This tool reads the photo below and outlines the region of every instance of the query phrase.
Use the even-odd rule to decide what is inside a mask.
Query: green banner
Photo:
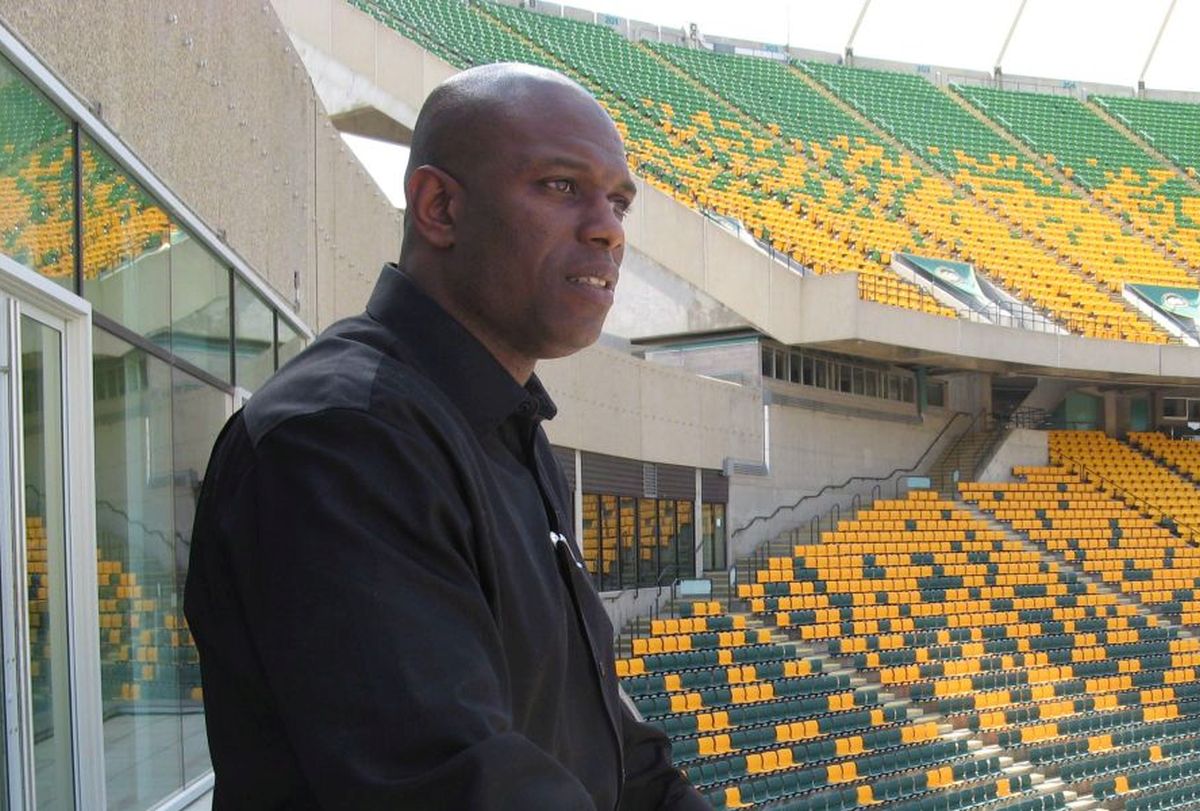
[[[920,273],[934,282],[958,294],[960,298],[964,296],[981,304],[989,304],[988,299],[979,285],[974,269],[970,264],[943,259],[925,257],[901,252],[902,257]]]
[[[1200,289],[1170,287],[1142,284],[1129,284],[1128,286],[1134,293],[1157,309],[1161,313],[1189,331],[1195,333],[1197,329],[1197,322],[1200,317]]]

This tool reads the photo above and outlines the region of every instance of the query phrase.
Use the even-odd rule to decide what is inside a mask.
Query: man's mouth
[[[568,281],[574,283],[602,289],[612,289],[614,283],[596,276],[579,276],[575,277],[569,277]]]

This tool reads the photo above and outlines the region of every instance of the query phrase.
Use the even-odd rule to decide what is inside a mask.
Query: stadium
[[[751,41],[533,0],[272,0],[268,2],[45,4],[0,0],[0,441],[7,495],[0,503],[1,809],[204,809],[213,783],[197,657],[181,608],[193,516],[211,446],[225,420],[324,327],[363,308],[381,264],[398,256],[402,218],[342,136],[408,144],[420,103],[440,81],[472,65],[515,60],[559,70],[590,90],[618,124],[638,186],[616,304],[597,346],[537,368],[560,413],[546,428],[573,495],[574,538],[614,626],[620,684],[638,715],[670,736],[675,762],[716,809],[1200,809],[1200,388],[1200,93],[958,68]]]

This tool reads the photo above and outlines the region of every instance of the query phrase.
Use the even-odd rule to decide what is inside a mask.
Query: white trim
[[[181,790],[171,795],[158,804],[151,807],[150,811],[182,811],[188,808],[195,802],[212,791],[215,783],[214,773],[210,770],[188,784]]]
[[[298,318],[290,302],[263,281],[250,265],[158,178],[92,111],[73,91],[46,66],[5,25],[0,25],[0,54],[12,61],[37,88],[45,94],[69,117],[79,122],[81,129],[138,182],[146,188],[167,211],[244,280],[249,286],[262,296],[299,332],[311,341],[314,332]]]
[[[67,541],[64,564],[66,573],[64,600],[68,651],[68,672],[75,807],[87,811],[105,807],[105,784],[99,651],[98,600],[95,549],[95,523],[91,305],[87,301],[0,254],[0,294],[10,296],[9,319],[11,387],[9,426],[15,451],[10,457],[17,464],[10,481],[16,485],[23,481],[20,457],[20,402],[16,384],[20,373],[18,334],[20,317],[27,316],[60,332],[61,365],[64,528]],[[14,538],[23,537],[24,511],[22,490],[17,490],[14,514]],[[20,600],[19,651],[28,652],[27,609]],[[14,547],[16,584],[25,582],[24,554]],[[24,654],[18,658],[17,672],[21,686],[29,684]],[[31,735],[31,711],[28,695],[23,699],[26,735]],[[32,791],[32,758],[23,775]]]

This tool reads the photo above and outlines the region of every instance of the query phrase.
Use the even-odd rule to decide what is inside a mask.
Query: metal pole
[[[1140,98],[1144,94],[1145,84],[1144,82],[1145,76],[1151,64],[1174,9],[1176,5],[1177,0],[1170,0],[1168,7],[1138,79],[1137,84],[1137,93]]]
[[[1020,4],[1008,31],[1001,49],[994,62],[994,75],[999,86],[1001,79],[1003,58],[1008,48],[1016,28],[1027,4],[1027,0],[1021,0]]]
[[[864,0],[863,4],[851,32],[845,48],[845,62],[847,66],[852,66],[853,62],[853,44],[860,27],[864,19],[871,2],[871,0]]]

